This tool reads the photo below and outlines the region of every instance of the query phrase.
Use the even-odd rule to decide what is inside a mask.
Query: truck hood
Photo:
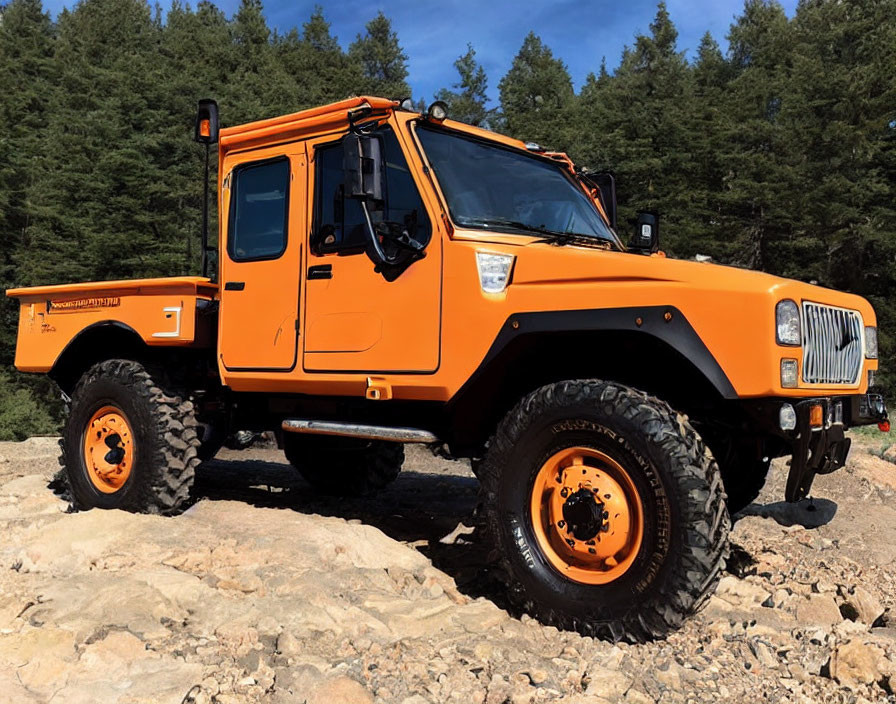
[[[800,302],[806,300],[858,310],[862,315],[866,325],[876,325],[874,312],[869,303],[859,296],[761,272],[716,264],[673,259],[662,256],[647,256],[536,242],[522,247],[514,268],[512,282],[514,286],[562,286],[572,285],[603,288],[607,286],[624,287],[639,298],[635,291],[650,290],[659,295],[662,290],[675,300],[684,296],[699,307],[712,306],[713,297],[719,297],[733,303],[735,298],[745,305],[752,299],[759,305],[759,298],[765,304],[787,298]]]

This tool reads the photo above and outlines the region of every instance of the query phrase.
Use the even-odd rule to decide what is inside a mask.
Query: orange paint
[[[112,406],[103,406],[95,412],[88,422],[84,432],[83,458],[89,479],[95,488],[103,493],[114,493],[122,488],[130,476],[134,462],[134,441],[130,425],[123,412]]]
[[[775,343],[775,304],[783,298],[814,301],[860,311],[865,325],[877,325],[871,305],[860,297],[743,269],[570,245],[562,247],[517,234],[464,229],[451,221],[439,183],[427,163],[414,130],[418,114],[398,110],[395,102],[379,98],[359,97],[310,110],[220,130],[218,183],[220,287],[199,276],[14,289],[7,294],[21,300],[16,365],[22,371],[47,372],[76,335],[90,325],[111,321],[131,327],[150,346],[194,346],[208,344],[196,334],[197,306],[201,301],[219,301],[217,349],[213,350],[221,381],[235,391],[366,397],[368,376],[375,373],[395,399],[449,401],[471,377],[511,315],[527,312],[668,306],[680,311],[721,366],[739,397],[804,396],[864,393],[868,371],[878,369],[878,360],[865,360],[857,385],[809,385],[800,380],[798,389],[781,388],[780,359],[801,354]],[[392,283],[383,279],[363,252],[342,255],[314,253],[310,247],[317,148],[338,141],[349,130],[349,114],[366,109],[395,132],[433,231],[423,259],[415,262]],[[268,260],[236,261],[228,255],[230,198],[236,168],[273,157],[289,160],[287,240],[282,255]],[[514,256],[512,279],[503,293],[482,292],[475,257],[477,250]],[[442,126],[525,152],[523,142],[446,119]],[[309,268],[331,266],[331,278],[306,278]],[[637,315],[645,329],[656,322]],[[551,156],[571,168],[565,154]]]
[[[636,488],[627,471],[615,460],[603,452],[588,447],[571,447],[555,453],[543,465],[536,476],[530,497],[530,518],[539,548],[550,564],[568,579],[585,584],[605,584],[620,578],[637,558],[643,538],[644,509]],[[570,505],[577,503],[578,515],[594,513],[590,524],[572,523]]]

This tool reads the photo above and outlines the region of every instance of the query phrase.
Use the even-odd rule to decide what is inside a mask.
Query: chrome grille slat
[[[857,384],[862,368],[864,326],[859,312],[810,302],[802,302],[803,358],[802,379],[807,384]]]

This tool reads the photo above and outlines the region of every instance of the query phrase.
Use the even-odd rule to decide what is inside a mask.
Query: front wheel
[[[508,585],[509,597],[516,607],[549,624],[590,635],[639,640],[666,635],[700,607],[717,583],[727,552],[730,523],[718,466],[688,421],[662,401],[618,384],[596,380],[575,380],[546,385],[527,396],[501,422],[480,471],[487,536],[499,557],[499,573]]]

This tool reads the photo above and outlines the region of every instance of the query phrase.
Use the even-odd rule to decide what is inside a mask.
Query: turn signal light
[[[814,404],[810,407],[809,418],[809,423],[811,428],[819,428],[823,426],[824,418],[823,407],[819,404]]]

